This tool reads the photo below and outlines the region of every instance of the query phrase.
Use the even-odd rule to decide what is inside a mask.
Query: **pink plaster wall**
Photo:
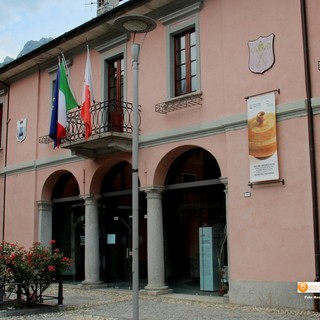
[[[305,93],[299,0],[282,1],[276,0],[263,1],[245,0],[212,1],[207,0],[200,14],[201,88],[203,92],[203,105],[163,115],[154,112],[155,104],[167,100],[166,27],[159,23],[157,29],[147,35],[141,53],[140,76],[140,102],[142,106],[142,135],[152,134],[203,123],[232,115],[242,115],[246,113],[245,96],[279,88],[281,92],[276,101],[278,105],[303,100]],[[251,188],[247,186],[249,180],[247,129],[229,131],[208,137],[178,142],[167,143],[141,149],[139,163],[141,187],[162,183],[168,167],[178,154],[178,148],[192,146],[202,147],[210,152],[217,160],[221,170],[221,175],[228,178],[230,277],[235,280],[254,280],[285,281],[314,280],[313,234],[309,162],[308,153],[306,118],[302,117],[278,122],[279,165],[281,178],[285,179],[285,184]],[[6,240],[17,242],[23,245],[30,245],[39,236],[36,228],[38,221],[36,200],[51,199],[50,188],[55,182],[49,178],[61,170],[70,171],[75,177],[80,187],[80,194],[95,193],[104,173],[119,161],[131,161],[130,154],[119,153],[94,160],[81,159],[77,162],[39,168],[37,172],[29,171],[7,176],[6,227]],[[53,145],[38,144],[38,138],[48,134],[51,99],[51,79],[55,76],[44,70],[13,83],[11,88],[8,147],[8,165],[13,166],[39,160],[46,160],[70,154],[68,150],[53,150]],[[272,69],[261,75],[251,73],[248,68],[248,40],[275,33],[275,63]],[[318,40],[320,1],[307,1],[310,18],[311,73],[314,97],[320,95],[319,72],[316,64],[320,56],[320,44]],[[81,100],[86,53],[84,48],[83,52],[72,59],[71,75],[76,96]],[[102,63],[100,54],[92,49],[91,55],[96,100],[101,100]],[[27,139],[22,143],[16,142],[16,121],[28,117]],[[127,100],[132,101],[132,77],[130,57],[128,52],[127,73]],[[315,116],[316,137],[320,137],[319,116]],[[251,191],[251,198],[243,198],[246,191]],[[316,139],[316,148],[320,150],[320,139]],[[4,189],[0,183],[1,195]],[[131,41],[128,45],[129,53]]]
[[[30,247],[37,238],[37,232],[35,229],[36,218],[38,214],[38,209],[36,204],[36,200],[34,192],[36,182],[34,172],[30,172],[26,173],[12,175],[7,177],[7,188],[6,192],[7,198],[6,204],[5,227],[5,240],[9,242],[16,243],[22,246]]]
[[[245,153],[247,147],[241,142],[247,135],[246,129],[239,132],[229,132],[228,137],[228,142],[229,211],[229,235],[231,275],[232,279],[242,280],[246,279],[255,280],[267,279],[271,281],[299,281],[299,279],[306,279],[310,281],[314,278],[313,235],[310,183],[310,177],[307,147],[304,142],[306,138],[306,118],[302,118],[278,123],[279,141],[279,159],[280,177],[285,179],[285,185],[256,186],[251,189],[247,186],[248,178],[248,159]],[[251,198],[244,198],[244,192],[251,192]],[[294,144],[301,146],[298,151]]]
[[[166,38],[166,27],[158,23],[158,28],[147,36],[141,55],[140,74],[140,98],[143,109],[143,114],[142,129],[144,134],[192,125],[234,114],[245,112],[244,96],[280,88],[281,92],[278,103],[293,101],[304,98],[304,88],[303,56],[300,19],[300,4],[298,0],[291,1],[289,6],[286,1],[271,0],[258,3],[251,0],[241,1],[241,6],[237,0],[228,1],[205,1],[203,9],[200,13],[200,28],[201,89],[203,93],[203,103],[201,107],[197,106],[163,115],[154,112],[155,104],[166,100],[167,88],[166,50],[160,48],[166,45],[157,40]],[[272,69],[261,75],[250,73],[248,66],[248,41],[275,33],[275,63]],[[143,92],[152,92],[151,96]]]

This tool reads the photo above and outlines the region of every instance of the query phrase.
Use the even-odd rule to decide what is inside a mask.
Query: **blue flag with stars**
[[[60,63],[58,66],[56,77],[53,94],[52,105],[51,118],[49,134],[50,138],[54,141],[54,148],[58,146],[59,142],[57,136],[57,131],[58,111],[58,100],[59,92],[60,72]]]

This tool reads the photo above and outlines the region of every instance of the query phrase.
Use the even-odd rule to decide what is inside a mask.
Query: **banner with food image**
[[[248,128],[249,157],[250,177],[250,183],[264,181],[279,180],[279,175],[277,145],[276,124],[275,101],[275,93],[271,92],[257,96],[249,97],[247,100]]]

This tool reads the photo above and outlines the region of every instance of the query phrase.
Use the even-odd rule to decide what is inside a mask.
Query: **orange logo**
[[[305,282],[298,282],[298,288],[297,288],[299,292],[303,293],[307,292],[308,288],[308,284]]]

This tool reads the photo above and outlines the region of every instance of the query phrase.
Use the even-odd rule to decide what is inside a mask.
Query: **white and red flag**
[[[94,99],[93,94],[92,78],[90,56],[89,48],[87,45],[87,56],[85,72],[82,103],[81,110],[81,116],[83,121],[85,125],[85,139],[87,140],[92,133],[91,120],[91,113],[90,109],[93,104]]]

